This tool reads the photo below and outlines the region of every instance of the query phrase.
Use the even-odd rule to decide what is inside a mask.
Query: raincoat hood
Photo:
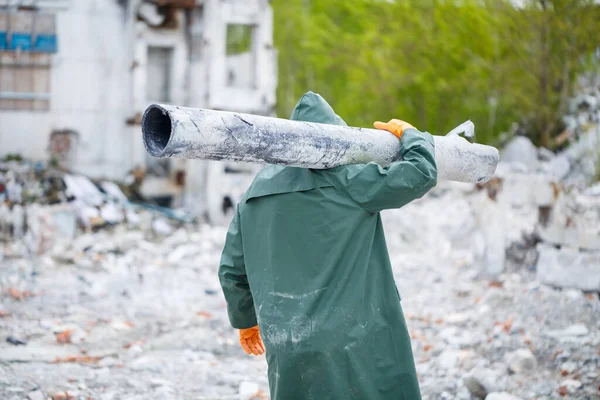
[[[293,120],[319,123],[337,125],[347,126],[346,122],[336,114],[332,108],[324,98],[320,95],[311,91],[310,91],[303,95],[296,105],[291,115],[290,119]]]
[[[321,187],[328,187],[332,185],[321,177],[313,175],[310,170],[305,168],[270,165],[263,168],[258,174],[242,200],[245,202],[251,199],[270,195],[304,191],[310,190]],[[335,113],[333,109],[323,97],[316,93],[309,91],[300,98],[293,111],[290,118],[292,120],[346,126],[345,121]]]

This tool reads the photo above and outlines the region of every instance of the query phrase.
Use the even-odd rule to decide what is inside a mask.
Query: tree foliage
[[[553,135],[562,128],[557,122],[573,89],[574,78],[584,65],[583,58],[599,46],[600,11],[594,0],[529,0],[517,7],[507,0],[274,0],[275,20],[275,44],[279,51],[278,115],[288,116],[299,96],[309,89],[321,93],[350,125],[370,126],[374,120],[404,119],[429,132],[443,134],[468,118],[476,122],[478,142],[492,142],[514,122],[522,122],[529,135],[538,143],[551,147]]]

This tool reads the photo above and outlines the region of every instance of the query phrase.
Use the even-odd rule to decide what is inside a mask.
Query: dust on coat
[[[313,399],[384,399],[417,400],[420,396],[410,341],[393,275],[379,211],[401,207],[422,196],[437,184],[433,137],[411,128],[401,138],[401,160],[384,168],[374,163],[336,167],[328,170],[314,170],[290,167],[269,166],[261,170],[240,202],[228,232],[219,270],[219,277],[227,303],[229,318],[233,327],[239,329],[258,325],[265,345],[271,396],[273,400]],[[291,119],[323,123],[344,124],[322,97],[309,91],[298,103]]]

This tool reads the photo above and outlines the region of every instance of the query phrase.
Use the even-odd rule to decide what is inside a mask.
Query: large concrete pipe
[[[375,162],[384,167],[399,159],[400,141],[394,136],[378,130],[304,122],[237,113],[163,105],[151,105],[145,112],[142,122],[143,140],[148,153],[156,157],[174,157],[192,159],[230,160],[247,162],[275,164],[320,169],[324,169],[342,165]],[[434,136],[438,179],[465,182],[484,182],[491,178],[496,168],[499,158],[498,150],[493,147],[471,143],[456,134],[445,136]]]

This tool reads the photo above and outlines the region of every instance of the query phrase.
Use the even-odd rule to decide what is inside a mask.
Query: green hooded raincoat
[[[233,327],[239,329],[252,327],[258,323],[266,351],[271,398],[275,400],[380,399],[419,400],[420,396],[410,341],[391,267],[379,211],[398,208],[422,196],[436,184],[437,175],[432,135],[411,129],[405,131],[401,140],[401,160],[384,169],[375,163],[337,167],[327,170],[314,170],[290,167],[268,166],[261,170],[241,201],[228,232],[219,270],[220,281],[227,302],[230,321]],[[309,92],[297,104],[290,119],[333,124],[345,124],[320,95]]]

